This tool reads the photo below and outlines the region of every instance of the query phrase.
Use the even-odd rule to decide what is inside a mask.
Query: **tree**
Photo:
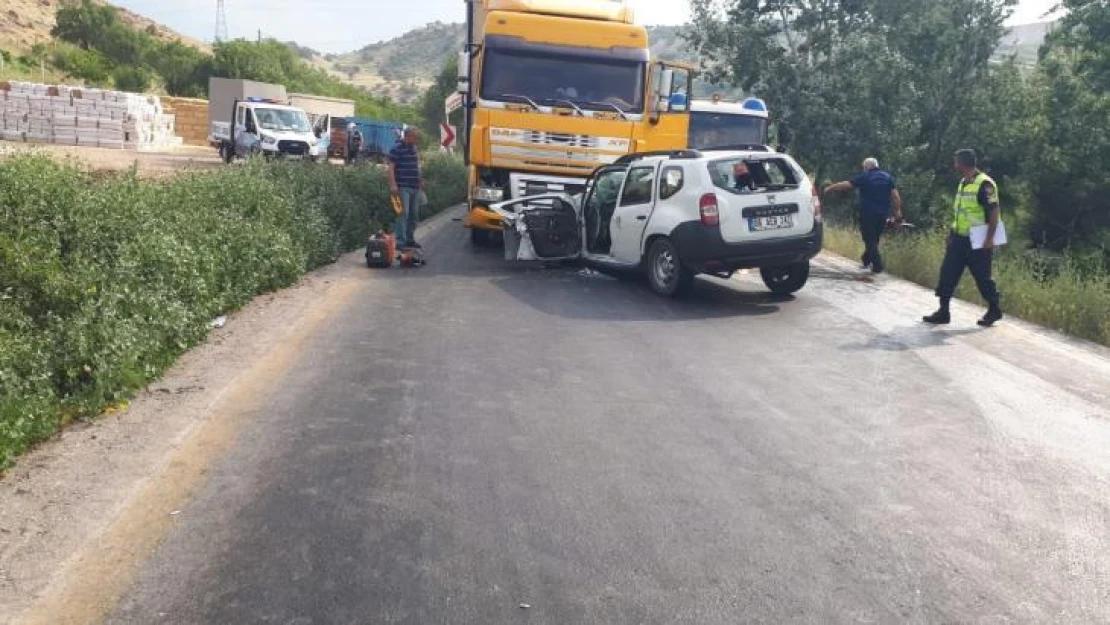
[[[274,83],[282,83],[285,77],[281,62],[266,46],[243,40],[216,43],[213,67],[216,75],[229,78],[237,78]],[[283,46],[278,46],[288,54],[288,49]]]
[[[1004,32],[1003,24],[1016,0],[692,0],[693,25],[685,37],[700,53],[710,80],[729,83],[769,100],[778,123],[792,131],[792,150],[819,180],[850,175],[865,156],[876,156],[894,166],[906,188],[907,210],[911,218],[926,222],[937,205],[938,183],[951,168],[950,151],[972,138],[957,133],[957,121],[970,112],[990,73],[989,60]]]
[[[1056,250],[1075,245],[1099,246],[1110,264],[1110,100],[1110,3],[1097,0],[1065,0],[1062,4],[1069,10],[1041,53],[1037,79],[1045,90],[1044,126],[1030,148],[1028,172],[1035,202],[1033,235],[1038,242]]]
[[[439,136],[439,123],[444,121],[446,98],[457,91],[457,58],[452,58],[445,65],[433,84],[427,90],[418,102],[417,107],[421,114],[423,129],[431,136]]]
[[[207,93],[208,79],[213,74],[212,57],[196,49],[176,41],[163,44],[148,54],[147,62],[163,79],[166,90],[170,95],[188,97],[202,97]]]
[[[118,23],[117,11],[112,6],[95,4],[92,0],[80,0],[80,2],[67,3],[59,7],[56,14],[56,24],[51,32],[52,36],[74,44],[86,50],[92,49],[99,37],[114,25]]]

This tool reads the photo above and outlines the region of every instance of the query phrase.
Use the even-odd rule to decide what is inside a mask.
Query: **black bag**
[[[392,266],[393,262],[393,251],[389,241],[385,238],[374,237],[367,240],[366,258],[367,266],[371,268],[388,268]]]

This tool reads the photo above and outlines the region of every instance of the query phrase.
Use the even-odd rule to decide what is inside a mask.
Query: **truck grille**
[[[546,181],[531,180],[522,177],[516,182],[515,197],[524,197],[541,194],[561,192],[573,195],[584,193],[585,188],[585,181],[578,183],[562,183]]]
[[[538,145],[555,146],[573,148],[597,148],[599,144],[598,138],[586,135],[569,134],[540,131],[526,131],[524,134],[524,142],[529,144]]]
[[[282,154],[295,155],[306,155],[309,151],[309,146],[307,142],[299,141],[284,140],[278,142],[278,149]]]

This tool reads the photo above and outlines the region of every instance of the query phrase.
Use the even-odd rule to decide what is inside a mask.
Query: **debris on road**
[[[227,316],[219,316],[209,323],[212,329],[218,329],[222,328],[226,325],[227,321]]]
[[[588,268],[584,268],[577,273],[581,277],[595,279],[612,280],[616,279],[611,276],[601,272]]]

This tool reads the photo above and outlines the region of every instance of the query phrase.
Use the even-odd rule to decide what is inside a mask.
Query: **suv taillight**
[[[710,193],[703,195],[700,199],[699,204],[701,223],[705,226],[718,226],[720,222],[719,217],[719,213],[718,200],[715,194]]]
[[[822,221],[823,211],[823,207],[818,188],[815,184],[811,186],[812,191],[813,209],[815,221],[820,222]]]

